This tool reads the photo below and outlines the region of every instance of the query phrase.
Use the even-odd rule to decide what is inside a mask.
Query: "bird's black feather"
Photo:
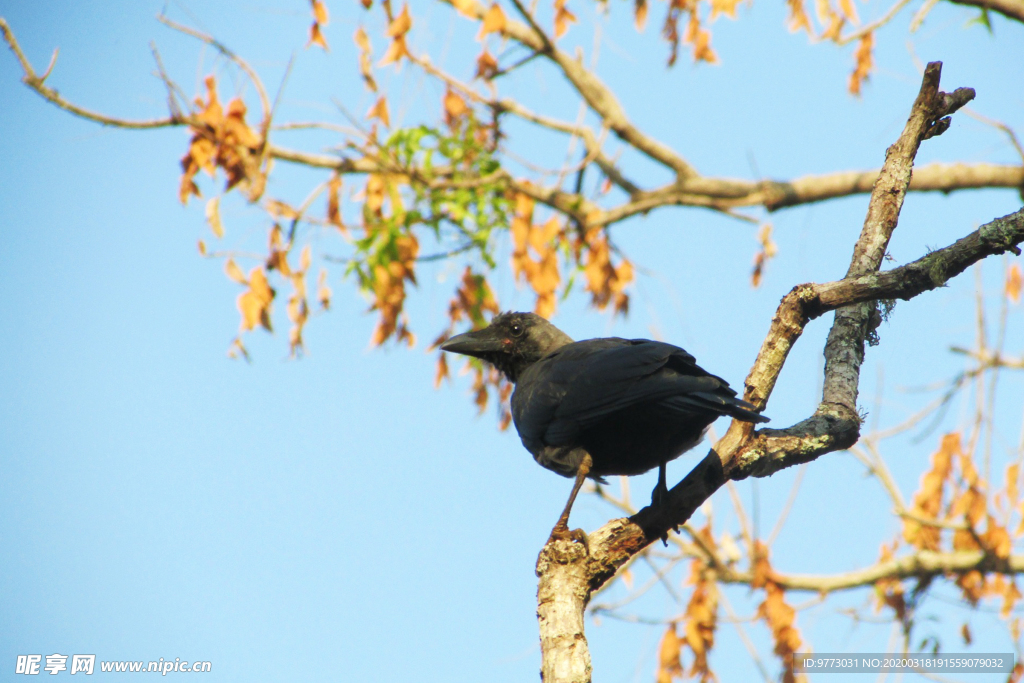
[[[574,476],[585,451],[593,458],[590,477],[639,474],[670,461],[698,443],[709,425],[722,415],[750,422],[767,422],[752,405],[740,399],[724,380],[703,370],[685,350],[667,343],[641,339],[603,338],[574,342],[547,321],[531,313],[509,313],[497,316],[488,328],[455,337],[441,348],[486,359],[504,372],[516,385],[511,401],[513,420],[524,445],[541,465],[566,476]]]

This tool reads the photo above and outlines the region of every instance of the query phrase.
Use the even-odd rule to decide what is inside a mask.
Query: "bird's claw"
[[[659,481],[658,483],[652,491],[652,506],[657,507],[667,503],[669,496],[669,492],[667,486],[663,481]]]
[[[565,526],[557,525],[552,531],[547,542],[549,544],[555,541],[571,541],[581,543],[589,556],[589,541],[586,532],[579,528],[570,530]]]

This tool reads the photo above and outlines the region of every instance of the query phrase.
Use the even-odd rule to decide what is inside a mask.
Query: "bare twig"
[[[1003,15],[1009,19],[1024,23],[1024,1],[1020,0],[951,0],[952,3],[976,7],[985,10],[991,10]]]
[[[139,121],[117,118],[91,111],[68,102],[55,90],[45,85],[44,81],[49,75],[54,65],[52,61],[49,67],[42,77],[37,76],[6,21],[0,16],[0,30],[5,41],[18,60],[24,73],[23,82],[54,105],[77,116],[108,126],[130,129],[148,129],[168,127],[185,124],[185,120],[176,118],[172,115],[168,118]],[[57,58],[55,51],[53,61]]]
[[[161,14],[156,19],[162,23],[172,29],[195,38],[200,41],[214,48],[224,56],[234,63],[246,74],[258,93],[263,112],[262,119],[267,122],[270,118],[272,109],[270,101],[259,77],[247,62],[218,40],[196,29],[180,24]]]

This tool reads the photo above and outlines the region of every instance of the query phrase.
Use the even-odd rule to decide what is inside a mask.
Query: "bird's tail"
[[[719,393],[701,392],[694,395],[712,405],[722,414],[742,421],[754,423],[768,423],[771,419],[759,413],[753,404],[734,396],[724,396]]]

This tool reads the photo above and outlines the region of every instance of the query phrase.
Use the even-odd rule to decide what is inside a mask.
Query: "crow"
[[[532,313],[510,312],[497,315],[487,327],[448,338],[440,347],[444,351],[476,357],[493,365],[516,386],[511,398],[512,418],[523,444],[541,466],[575,480],[569,499],[551,534],[551,539],[574,538],[585,542],[586,536],[579,530],[568,532],[568,518],[574,501],[586,477],[601,481],[608,475],[637,475],[659,467],[659,480],[652,494],[652,504],[659,504],[667,497],[666,464],[699,443],[712,422],[723,415],[747,422],[768,422],[751,403],[741,400],[727,382],[699,367],[691,354],[672,344],[643,339],[599,338],[576,342],[541,316]]]

